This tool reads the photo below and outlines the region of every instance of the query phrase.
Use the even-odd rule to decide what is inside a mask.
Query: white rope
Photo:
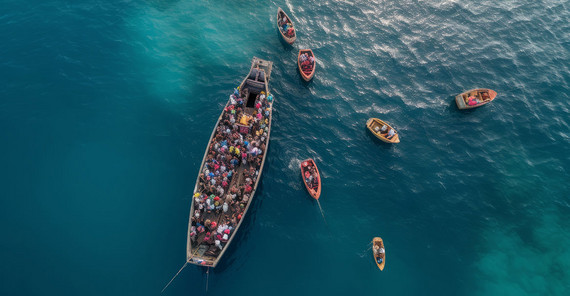
[[[187,261],[182,267],[176,274],[168,283],[162,290],[161,292],[162,294],[165,290],[172,282],[180,273],[187,265],[188,263]]]
[[[371,241],[368,245],[369,245],[371,246],[367,249],[359,253],[359,257],[361,257],[361,258],[365,256],[365,253],[371,249],[373,246]]]
[[[208,291],[208,287],[209,275],[209,267],[208,267],[207,271],[207,275],[206,290],[206,295]]]
[[[327,224],[326,219],[324,215],[324,212],[320,204],[319,200],[317,200],[318,205],[323,218],[325,222],[325,224],[329,225],[328,224],[328,222]]]

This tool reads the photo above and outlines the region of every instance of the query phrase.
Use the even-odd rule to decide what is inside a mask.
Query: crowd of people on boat
[[[302,53],[299,57],[299,63],[300,61],[302,71],[307,75],[309,75],[313,70],[315,60],[313,55],[309,54],[306,52],[304,53]]]
[[[319,180],[317,172],[315,166],[308,162],[304,162],[302,163],[304,174],[305,182],[310,189],[317,190],[319,185]]]
[[[485,91],[486,92],[480,92],[481,98],[481,99],[475,94],[473,94],[468,97],[467,97],[465,101],[468,106],[474,106],[482,103],[489,100],[490,98],[489,93]]]
[[[285,14],[282,13],[280,18],[279,21],[279,26],[285,36],[289,37],[293,37],[295,34],[295,29],[294,29],[292,24]]]
[[[194,208],[190,237],[194,243],[210,245],[209,251],[213,256],[221,251],[231,236],[235,228],[241,219],[251,197],[261,166],[266,145],[272,96],[266,97],[264,92],[258,94],[252,108],[247,108],[247,94],[240,93],[239,86],[230,96],[229,101],[224,110],[209,147],[200,176],[199,185],[193,196]]]

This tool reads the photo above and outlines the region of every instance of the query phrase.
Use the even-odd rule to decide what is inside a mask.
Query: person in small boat
[[[396,133],[395,133],[394,129],[390,129],[388,132],[387,136],[386,137],[387,139],[391,139]]]
[[[319,184],[318,183],[318,178],[314,177],[312,182],[311,184],[311,188],[315,189],[315,190],[317,189]]]
[[[473,95],[471,96],[467,99],[467,103],[469,106],[473,106],[479,104],[479,101],[476,96]]]
[[[373,248],[374,252],[374,254],[378,257],[376,257],[378,265],[379,263],[380,265],[383,261],[385,255],[385,251],[383,247],[384,246],[377,245],[375,244]]]
[[[380,131],[380,135],[384,137],[386,137],[388,134],[388,126],[384,124],[379,130]],[[377,132],[379,131],[375,129]],[[377,126],[376,128],[378,128]]]
[[[287,30],[286,33],[287,31],[286,35],[289,37],[292,37],[294,34],[294,29],[291,25]]]
[[[304,174],[305,178],[305,181],[310,188],[311,188],[311,186],[313,178],[312,174],[310,173],[308,169],[304,171],[306,172]],[[310,166],[309,167],[310,169]]]
[[[301,67],[304,73],[309,75],[312,70],[312,66],[311,62],[307,59],[305,61],[301,63]]]

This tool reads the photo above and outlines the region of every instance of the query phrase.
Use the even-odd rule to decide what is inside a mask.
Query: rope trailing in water
[[[185,263],[182,267],[176,274],[168,283],[162,290],[161,292],[162,294],[165,290],[172,282],[180,273],[183,269],[187,266],[188,262],[185,262]]]
[[[197,247],[196,251],[192,254],[192,255],[186,262],[182,267],[170,281],[163,289],[161,292],[162,293],[171,283],[178,275],[187,265],[190,261],[196,254],[198,251],[198,249],[201,244],[201,242]]]
[[[323,218],[325,222],[325,224],[329,225],[328,224],[328,222],[327,224],[326,219],[324,215],[324,212],[320,204],[319,200],[317,200],[318,205]]]
[[[367,248],[369,249],[367,249],[359,253],[360,258],[361,257],[364,257],[366,252],[370,250],[373,246],[372,243],[374,242],[369,242],[371,243],[367,244],[371,246]]]
[[[208,292],[208,288],[209,274],[209,266],[207,269],[206,275],[207,274],[206,290],[206,294]]]

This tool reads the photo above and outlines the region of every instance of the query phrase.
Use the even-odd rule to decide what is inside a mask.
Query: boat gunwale
[[[192,219],[194,210],[194,198],[192,196],[189,220],[187,238],[187,247],[186,262],[194,265],[215,268],[219,261],[223,256],[233,240],[242,224],[253,201],[259,182],[261,179],[263,169],[269,147],[269,142],[271,130],[273,106],[274,101],[269,102],[270,109],[266,146],[255,184],[250,195],[251,196],[242,214],[242,217],[239,221],[223,249],[213,261],[192,255],[192,244],[190,236]],[[269,61],[258,58],[254,56],[252,59],[252,64],[248,73],[240,85],[240,90],[243,87],[253,70],[258,64],[259,62],[268,64],[269,69],[269,73],[265,73],[265,83],[264,81],[266,95],[269,95],[269,84],[273,63]],[[209,150],[213,138],[225,111],[225,109],[230,103],[229,99],[217,120],[217,121],[214,127],[206,148],[198,174],[193,192],[196,192],[198,188],[200,177],[200,173],[203,169]],[[205,265],[193,261],[194,258],[202,259],[207,262],[212,262],[212,265],[204,264]],[[199,243],[196,252],[197,252],[200,244]]]

